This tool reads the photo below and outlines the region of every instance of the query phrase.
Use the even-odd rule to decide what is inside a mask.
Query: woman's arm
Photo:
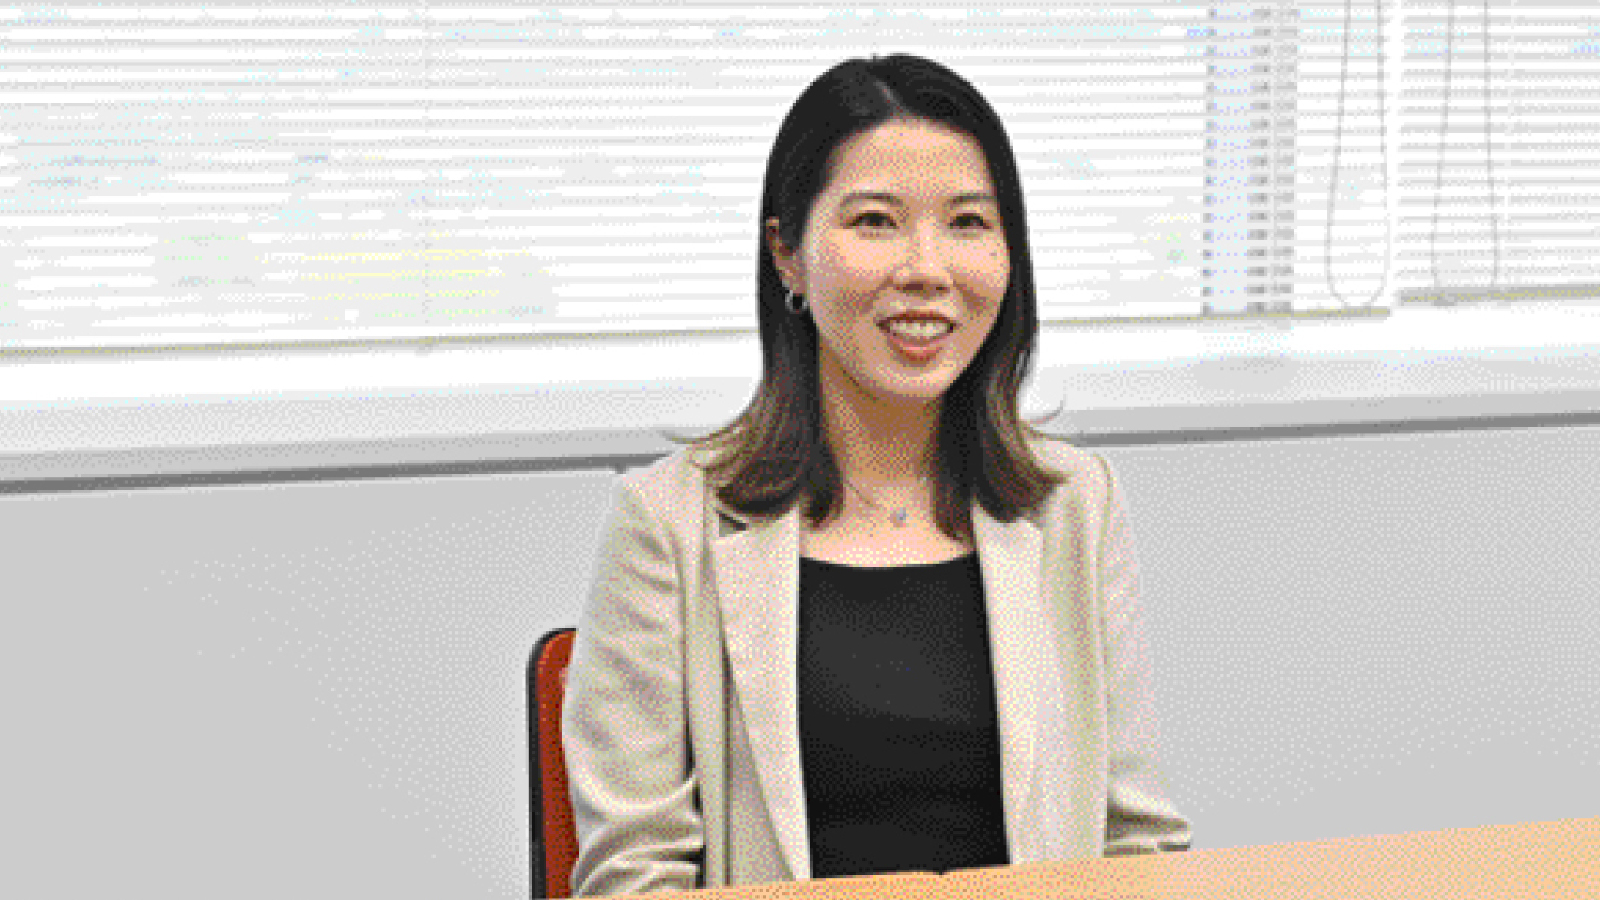
[[[626,477],[620,479],[587,603],[579,623],[568,672],[562,722],[564,750],[580,851],[572,875],[573,896],[600,896],[697,888],[704,838],[684,714],[681,605],[678,570],[669,544],[633,483]]]
[[[1119,486],[1106,459],[1097,455],[1107,476],[1107,516],[1101,541],[1099,568],[1105,619],[1105,661],[1108,721],[1108,803],[1104,856],[1188,850],[1193,839],[1190,824],[1173,806],[1167,796],[1157,762],[1157,732],[1137,567],[1125,505]]]

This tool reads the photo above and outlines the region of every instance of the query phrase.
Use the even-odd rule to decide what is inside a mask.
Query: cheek
[[[993,254],[986,253],[971,260],[971,265],[968,270],[969,279],[976,292],[992,303],[998,303],[1005,293],[1009,285],[1010,277],[1009,257],[1002,251]]]
[[[846,287],[858,282],[869,282],[879,278],[890,268],[891,255],[881,247],[863,246],[858,242],[852,243],[842,241],[823,246],[819,259],[820,271],[826,279]]]
[[[1009,285],[1010,269],[1008,261],[1004,256],[997,263],[991,270],[989,282],[996,297],[1003,294]]]
[[[1011,271],[1010,257],[1006,250],[1002,248],[998,254],[995,266],[995,275],[996,297],[1002,297],[1009,287]]]

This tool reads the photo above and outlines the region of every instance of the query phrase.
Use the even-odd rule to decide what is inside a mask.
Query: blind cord
[[[1331,238],[1334,225],[1335,198],[1339,184],[1340,157],[1342,148],[1344,115],[1344,101],[1348,88],[1348,68],[1350,56],[1351,10],[1353,0],[1345,0],[1344,48],[1341,57],[1341,77],[1338,95],[1338,119],[1336,130],[1333,168],[1328,193],[1327,226],[1324,233],[1325,241],[1324,268],[1328,291],[1345,309],[1351,306],[1335,287],[1332,272]],[[1383,0],[1374,0],[1379,37],[1377,49],[1380,143],[1383,161],[1383,179],[1385,199],[1391,188],[1389,177],[1387,133],[1385,59],[1386,53],[1384,44],[1385,26]],[[1362,307],[1369,308],[1379,302],[1387,287],[1391,275],[1386,265],[1382,282]],[[1386,253],[1391,251],[1393,243],[1393,217],[1388,214],[1385,206]]]
[[[1437,247],[1439,204],[1439,197],[1442,186],[1442,170],[1449,116],[1452,72],[1455,0],[1449,0],[1449,17],[1446,36],[1444,97],[1439,135],[1439,149],[1436,158],[1436,181],[1433,206],[1433,218],[1430,236],[1430,252],[1435,291],[1442,296],[1444,289],[1439,277]],[[1484,68],[1484,149],[1487,163],[1490,198],[1489,216],[1493,236],[1494,272],[1487,294],[1492,296],[1498,289],[1500,272],[1500,245],[1495,198],[1495,183],[1492,159],[1492,128],[1490,124],[1491,109],[1489,85],[1490,73],[1490,54],[1489,50],[1490,28],[1488,0],[1484,0],[1484,15],[1482,32]]]

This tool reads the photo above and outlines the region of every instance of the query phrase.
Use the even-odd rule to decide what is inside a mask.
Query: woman
[[[758,280],[763,376],[751,405],[729,426],[621,481],[568,673],[563,736],[581,852],[572,876],[576,897],[914,870],[930,871],[1188,848],[1191,830],[1160,789],[1134,563],[1120,490],[1106,461],[1024,426],[1017,408],[1038,325],[1020,182],[1009,141],[995,113],[970,84],[934,62],[900,54],[836,65],[803,92],[781,126],[764,178]]]

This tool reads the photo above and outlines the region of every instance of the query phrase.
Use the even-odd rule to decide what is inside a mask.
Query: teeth
[[[938,322],[925,322],[911,323],[895,321],[890,323],[887,327],[891,332],[911,339],[922,340],[934,339],[943,335],[950,331],[951,327],[948,323]]]

